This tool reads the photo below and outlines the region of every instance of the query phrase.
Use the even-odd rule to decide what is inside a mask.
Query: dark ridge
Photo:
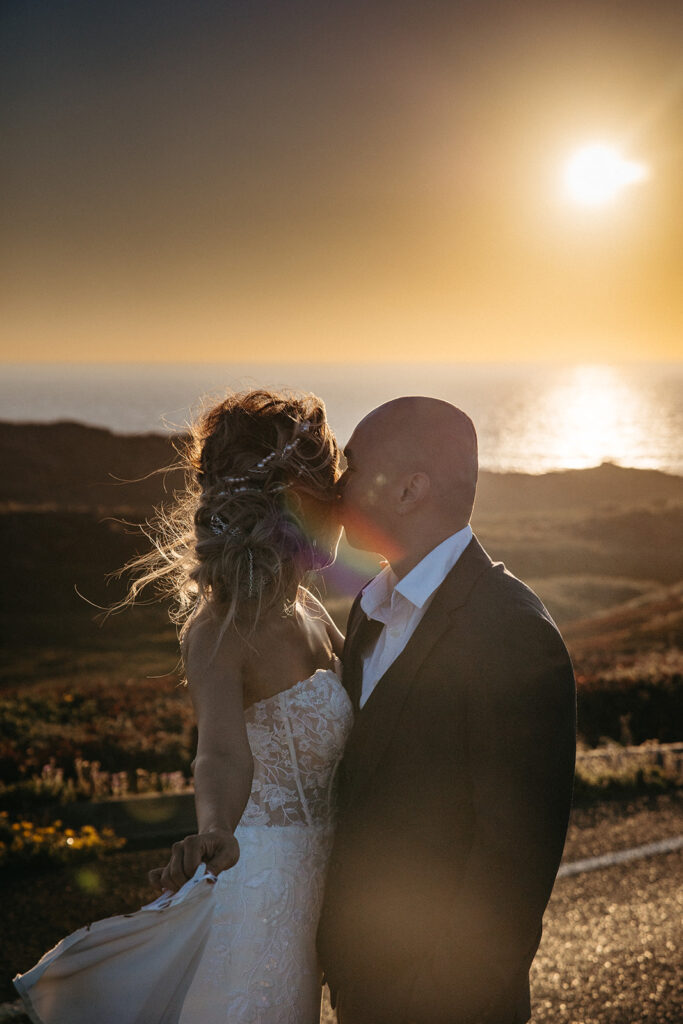
[[[0,503],[56,509],[72,508],[109,509],[134,508],[145,514],[175,488],[183,485],[180,472],[161,474],[154,472],[178,460],[173,445],[174,438],[152,433],[140,435],[118,435],[106,429],[65,421],[51,424],[0,422]]]
[[[0,504],[30,505],[45,508],[115,509],[134,508],[145,514],[183,481],[179,472],[160,474],[153,472],[176,461],[173,445],[181,437],[157,434],[121,435],[106,429],[68,421],[44,424],[0,422]],[[527,511],[612,508],[615,513],[625,504],[631,506],[683,501],[683,478],[652,470],[635,470],[606,463],[594,468],[536,475],[515,473],[503,474],[481,471],[475,515],[494,516]]]

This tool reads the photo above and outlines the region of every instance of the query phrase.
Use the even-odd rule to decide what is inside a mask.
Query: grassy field
[[[84,618],[43,616],[33,620],[34,636],[43,642],[18,642],[6,652],[0,671],[0,808],[8,808],[9,786],[23,786],[28,800],[31,779],[38,783],[47,765],[72,781],[78,775],[77,762],[96,762],[102,772],[130,774],[130,789],[135,793],[140,772],[188,774],[195,747],[194,720],[187,690],[183,687],[174,629],[164,617],[163,609],[140,607],[108,620],[102,628]],[[671,744],[683,736],[683,657],[679,640],[683,618],[683,587],[661,588],[648,600],[640,599],[570,626],[566,631],[577,674],[579,735],[584,747],[609,742],[631,745],[653,740]]]

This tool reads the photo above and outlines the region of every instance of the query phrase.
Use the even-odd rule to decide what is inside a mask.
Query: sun
[[[649,176],[647,166],[624,158],[616,148],[608,144],[596,142],[584,145],[571,156],[565,167],[564,174],[564,184],[566,192],[571,199],[584,205],[597,206],[611,202],[627,187],[643,181]]]

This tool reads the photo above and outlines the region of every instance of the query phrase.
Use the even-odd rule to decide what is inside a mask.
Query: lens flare
[[[82,868],[76,874],[76,882],[80,889],[87,893],[99,893],[102,889],[102,882],[99,874],[95,869],[89,868]]]

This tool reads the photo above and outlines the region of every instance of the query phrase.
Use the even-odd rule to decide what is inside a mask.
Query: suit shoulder
[[[575,700],[574,675],[571,658],[558,628],[540,599],[530,587],[506,570],[502,563],[494,563],[472,592],[467,613],[466,638],[462,643],[465,664],[471,672],[474,683],[472,691],[480,696],[496,694],[506,707],[523,703],[528,700],[537,701],[539,708],[544,701],[560,703],[569,712]]]
[[[471,604],[476,611],[488,610],[490,614],[498,617],[527,619],[542,618],[556,627],[551,615],[541,600],[531,587],[509,571],[502,562],[494,562],[489,569],[480,576],[471,594]]]
[[[545,655],[566,664],[570,664],[570,658],[559,629],[538,595],[526,584],[509,571],[501,562],[495,563],[480,577],[470,596],[466,613],[469,619],[468,630],[472,647],[488,651],[491,659],[494,650],[503,658],[525,657],[532,652]]]

